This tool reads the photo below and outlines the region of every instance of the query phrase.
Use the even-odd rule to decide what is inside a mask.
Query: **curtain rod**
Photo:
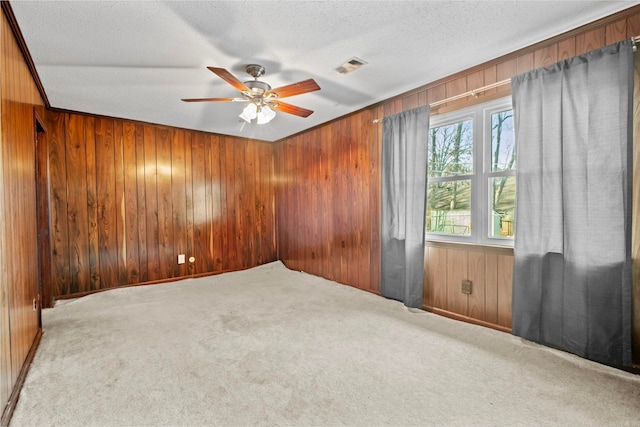
[[[511,79],[507,79],[497,82],[477,88],[473,90],[469,91],[434,102],[429,104],[430,107],[433,107],[450,102],[463,98],[470,96],[477,97],[478,94],[485,91],[509,84],[511,83]],[[378,118],[373,120],[373,123],[378,123],[382,122],[385,118]]]
[[[429,104],[430,107],[433,107],[450,102],[463,98],[470,96],[476,97],[478,93],[482,92],[502,86],[511,83],[511,79],[507,79],[494,83],[457,95],[438,101]],[[638,36],[631,37],[631,41],[635,44],[640,41],[640,35]],[[385,118],[378,118],[373,120],[373,123],[381,123]],[[636,46],[634,45],[634,53],[636,50]]]

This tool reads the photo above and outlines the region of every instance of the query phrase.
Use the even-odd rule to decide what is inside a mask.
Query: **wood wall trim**
[[[0,426],[4,427],[8,426],[18,401],[19,397],[21,391],[30,367],[35,355],[43,334],[42,329],[39,328],[17,379],[12,390],[10,397],[5,407],[0,420]]]
[[[18,44],[26,63],[35,84],[46,107],[50,107],[50,105],[46,92],[37,72],[36,68],[16,19],[10,4],[8,0],[3,0],[0,2],[3,11],[8,21],[10,27]]]
[[[511,328],[505,327],[466,316],[439,308],[423,305],[423,310],[427,311],[446,317],[456,320],[458,320],[477,325],[486,327],[507,333],[511,333],[512,332]]]
[[[178,277],[135,283],[119,286],[118,289],[142,286],[164,284],[177,282],[188,278],[190,279],[214,276],[225,273],[242,271],[253,267],[248,267],[244,268],[237,268],[225,270],[193,274],[186,277]],[[65,300],[74,299],[110,290],[113,288],[106,288],[104,289],[97,289],[93,290],[61,295],[57,296],[54,300]]]

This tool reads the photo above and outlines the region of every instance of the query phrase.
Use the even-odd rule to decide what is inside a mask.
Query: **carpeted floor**
[[[56,308],[43,311],[44,335],[21,394],[10,426],[131,426],[292,425],[296,426],[451,425],[456,426],[485,425],[640,426],[640,377],[524,341],[504,333],[405,308],[402,304],[307,274],[287,270],[279,261],[249,270],[167,284],[114,290],[56,304]]]

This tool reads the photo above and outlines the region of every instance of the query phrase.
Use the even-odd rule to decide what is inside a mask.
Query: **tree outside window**
[[[505,99],[481,105],[457,112],[435,117],[429,133],[426,228],[428,239],[466,241],[511,245],[515,227],[515,191],[516,147],[514,133],[513,113],[509,100]]]

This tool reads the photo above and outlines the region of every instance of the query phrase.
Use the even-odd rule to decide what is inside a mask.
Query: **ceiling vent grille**
[[[357,70],[362,66],[367,64],[367,62],[363,60],[356,57],[352,58],[338,67],[336,69],[339,73],[345,75]]]

